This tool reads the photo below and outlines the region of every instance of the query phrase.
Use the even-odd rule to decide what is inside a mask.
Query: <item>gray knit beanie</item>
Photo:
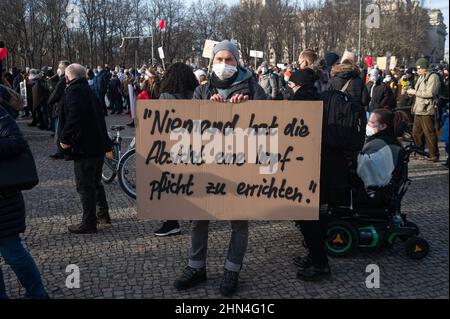
[[[240,59],[239,56],[239,51],[235,44],[234,44],[228,40],[225,40],[215,45],[213,49],[213,57],[220,51],[227,50],[225,51],[230,51],[236,59],[236,60],[239,64]]]

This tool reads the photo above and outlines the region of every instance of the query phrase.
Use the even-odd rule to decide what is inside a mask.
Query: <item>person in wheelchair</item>
[[[357,174],[361,181],[356,181],[356,191],[354,199],[360,206],[365,204],[383,206],[388,204],[388,197],[392,196],[392,191],[391,187],[395,186],[395,177],[400,175],[402,170],[404,153],[404,149],[398,139],[403,135],[408,125],[408,115],[402,111],[397,111],[393,112],[385,109],[376,109],[371,115],[366,128],[367,139],[363,149],[358,156],[357,163]]]

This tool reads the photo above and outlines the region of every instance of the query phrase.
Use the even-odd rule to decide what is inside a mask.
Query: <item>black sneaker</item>
[[[93,234],[97,233],[97,227],[95,226],[88,226],[84,224],[80,224],[78,225],[74,225],[68,226],[68,229],[70,233],[77,234]]]
[[[297,273],[297,278],[304,281],[314,282],[329,278],[331,276],[331,272],[329,266],[317,266],[311,265],[305,268],[300,268]]]
[[[162,237],[178,235],[181,233],[180,227],[178,222],[174,223],[175,222],[164,222],[161,228],[156,231],[155,232],[155,236]]]
[[[239,272],[230,271],[225,269],[223,278],[220,287],[220,292],[223,296],[228,297],[230,297],[234,295],[237,289],[239,277]]]
[[[293,264],[302,269],[309,267],[311,264],[312,266],[312,260],[310,256],[308,254],[306,257],[298,256],[293,259]]]
[[[188,266],[184,269],[182,274],[174,283],[174,287],[178,290],[185,290],[193,287],[207,280],[206,268],[196,269]]]

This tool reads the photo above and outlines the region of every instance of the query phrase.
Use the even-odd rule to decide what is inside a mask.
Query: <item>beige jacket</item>
[[[413,114],[418,115],[424,115],[435,116],[435,108],[434,101],[438,96],[441,85],[439,75],[432,73],[427,73],[424,75],[420,76],[416,84],[415,89],[416,90],[415,101],[412,111]]]

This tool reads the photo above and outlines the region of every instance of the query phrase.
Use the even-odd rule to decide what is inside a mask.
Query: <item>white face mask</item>
[[[366,136],[369,137],[370,137],[376,134],[377,133],[375,129],[368,125],[366,127]]]
[[[288,82],[289,81],[289,77],[284,77],[285,82]]]
[[[62,70],[58,68],[57,73],[58,76],[61,76],[62,74]]]
[[[214,64],[212,68],[212,70],[220,80],[225,80],[231,78],[237,71],[237,67],[232,65],[224,64],[226,63],[223,63],[219,64]]]

